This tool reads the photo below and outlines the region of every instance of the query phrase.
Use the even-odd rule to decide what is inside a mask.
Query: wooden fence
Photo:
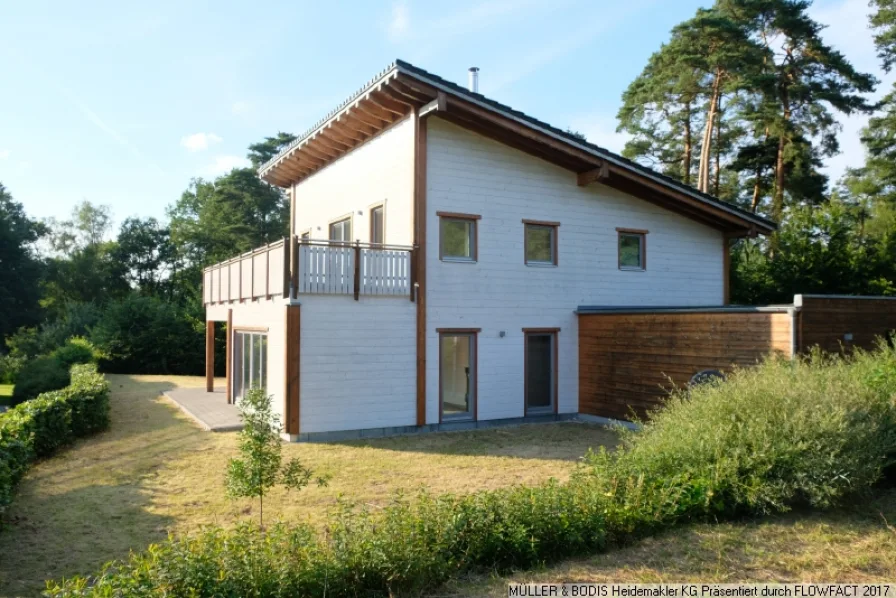
[[[288,243],[283,239],[260,248],[207,268],[203,272],[203,299],[205,304],[226,303],[288,295],[289,262],[288,255]]]

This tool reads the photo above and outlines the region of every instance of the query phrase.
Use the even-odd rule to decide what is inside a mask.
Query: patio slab
[[[177,388],[163,392],[206,431],[222,432],[239,430],[243,428],[236,405],[227,403],[224,389],[216,389],[212,392],[208,392],[203,388]]]

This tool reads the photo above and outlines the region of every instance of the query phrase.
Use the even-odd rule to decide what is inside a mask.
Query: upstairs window
[[[384,243],[384,205],[380,205],[370,209],[370,243],[380,244]]]
[[[648,231],[644,230],[617,228],[618,238],[618,264],[620,270],[642,271],[646,269],[646,236]]]
[[[351,242],[352,234],[351,218],[350,217],[334,222],[329,225],[329,240],[334,241],[338,241],[350,243]]]
[[[524,226],[524,242],[525,264],[530,265],[557,265],[558,261],[557,242],[557,235],[559,223],[527,220],[523,220]]]
[[[311,234],[310,229],[306,231],[301,233],[300,238],[301,236],[301,240],[310,240],[311,236]]]
[[[440,218],[440,259],[445,261],[476,262],[478,258],[478,238],[477,227],[480,216],[476,215],[439,212],[437,214]]]

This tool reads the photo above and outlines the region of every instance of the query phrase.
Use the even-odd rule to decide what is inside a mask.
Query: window
[[[310,240],[311,236],[311,234],[310,230],[304,231],[306,232],[301,233],[301,240]]]
[[[557,265],[557,235],[559,223],[527,220],[523,219],[524,227],[525,263],[529,265]]]
[[[646,270],[646,236],[649,231],[641,230],[617,228],[618,236],[618,259],[619,269],[624,270]]]
[[[247,392],[254,388],[267,388],[267,334],[263,332],[252,332],[236,330],[234,334],[234,363],[238,364],[234,382],[234,398],[239,399],[244,398]]]
[[[478,329],[440,329],[439,370],[441,420],[476,419],[476,365],[477,337]]]
[[[478,245],[477,222],[481,217],[476,215],[436,212],[440,219],[440,259],[447,261],[457,261],[476,262],[478,257]]]
[[[334,222],[329,225],[329,240],[334,241],[351,242],[352,232],[351,218],[350,217]]]
[[[384,243],[384,205],[380,205],[370,209],[370,242],[380,244]]]

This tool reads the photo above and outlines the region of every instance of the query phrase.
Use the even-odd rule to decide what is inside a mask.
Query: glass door
[[[462,419],[470,419],[474,417],[476,395],[476,332],[441,332],[440,337],[440,397],[442,420]]]
[[[556,358],[556,332],[526,332],[525,337],[525,409],[526,415],[544,413],[550,413],[554,411],[556,374],[555,370]]]
[[[260,332],[248,332],[234,331],[234,363],[238,365],[234,381],[234,399],[239,400],[244,398],[247,392],[255,387],[265,389],[267,385],[267,334]]]

